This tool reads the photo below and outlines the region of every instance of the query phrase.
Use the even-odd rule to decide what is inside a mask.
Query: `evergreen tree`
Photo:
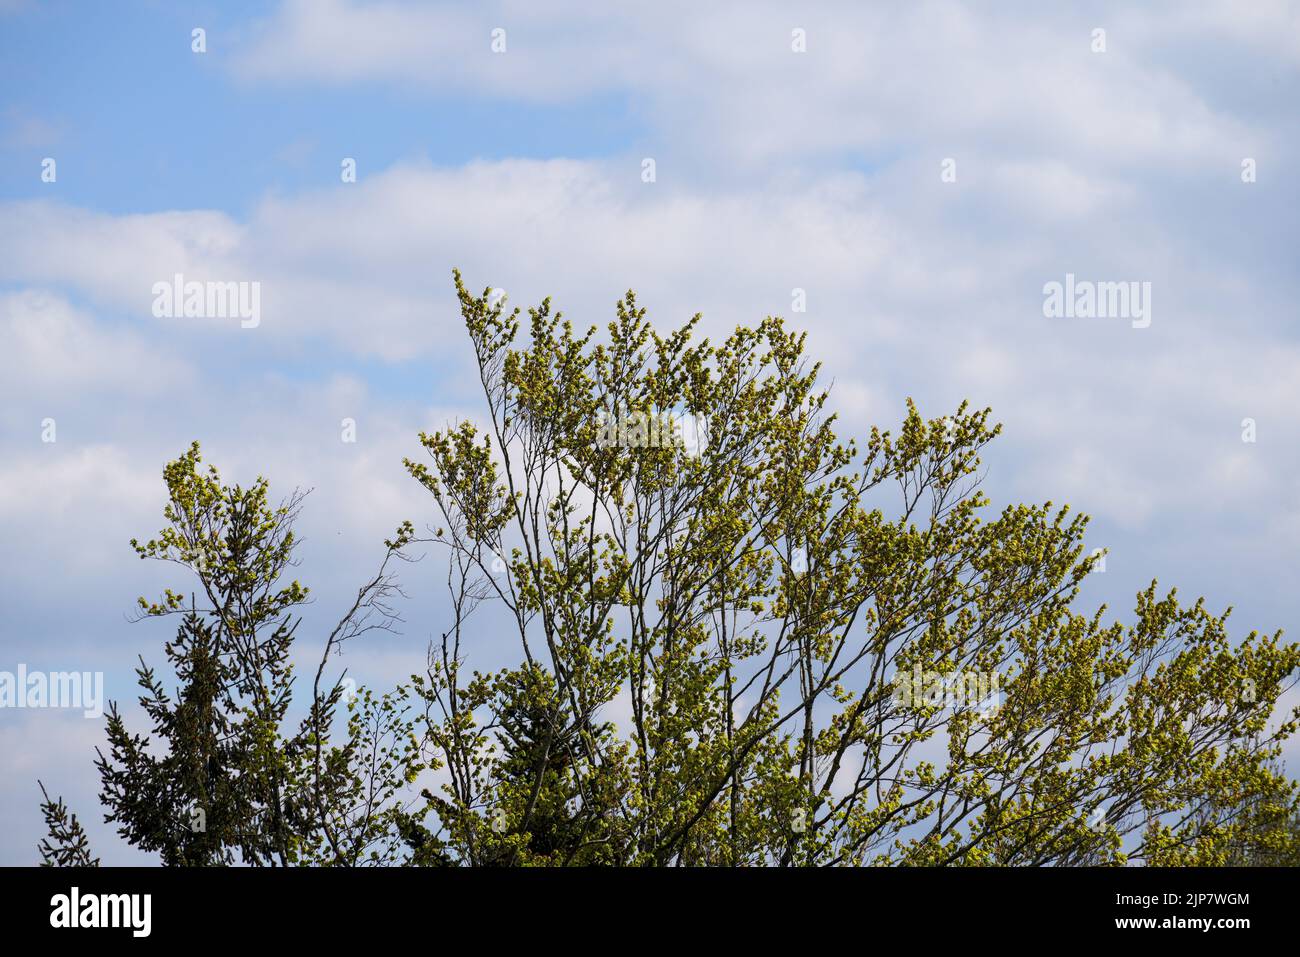
[[[240,676],[236,656],[221,653],[210,625],[192,610],[183,617],[175,640],[164,647],[182,687],[174,702],[152,670],[142,660],[136,674],[144,692],[138,701],[153,725],[154,739],[131,734],[115,704],[110,707],[106,726],[110,751],[97,760],[107,821],[120,823],[119,832],[134,846],[159,853],[163,864],[185,866],[229,864],[238,859],[248,863],[266,862],[277,844],[273,834],[252,823],[266,821],[267,795],[273,792],[259,753],[260,724],[239,698]]]
[[[43,797],[41,808],[48,833],[38,846],[43,866],[50,867],[99,866],[99,859],[91,856],[88,839],[76,815],[70,813],[62,799],[51,799],[43,784],[38,781]]]

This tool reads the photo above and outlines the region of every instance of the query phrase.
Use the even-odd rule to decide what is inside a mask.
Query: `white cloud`
[[[84,398],[101,393],[156,396],[176,387],[193,371],[188,361],[172,356],[160,355],[157,345],[139,332],[126,328],[98,325],[89,314],[70,305],[65,299],[33,287],[16,293],[0,294],[0,335],[7,347],[0,354],[0,374],[11,386],[24,388],[43,395],[53,404],[64,405],[71,397]]]
[[[556,103],[613,91],[636,95],[657,129],[652,140],[666,153],[692,156],[730,174],[765,160],[855,150],[895,150],[898,144],[942,144],[945,156],[983,144],[1017,144],[1021,152],[1084,156],[1095,166],[1124,169],[1155,162],[1174,167],[1230,161],[1245,135],[1244,124],[1212,108],[1152,54],[1167,20],[1173,19],[1183,34],[1249,50],[1252,56],[1292,57],[1295,43],[1268,38],[1270,32],[1293,33],[1295,11],[1278,3],[1243,14],[1222,3],[1190,16],[1174,5],[1136,11],[1115,3],[1090,12],[1088,20],[1067,11],[1013,5],[974,12],[959,3],[937,1],[894,7],[832,3],[796,10],[775,2],[701,6],[676,2],[593,11],[589,4],[533,5],[499,1],[469,12],[453,6],[332,0],[327,4],[288,1],[250,37],[232,63],[236,74],[248,82],[382,83],[437,96],[479,95]],[[1090,52],[1091,31],[1099,22],[1110,25],[1107,53]],[[507,53],[491,53],[490,30],[507,30]],[[791,52],[791,30],[806,30],[807,53]]]
[[[636,286],[656,323],[674,325],[703,310],[707,335],[775,313],[810,331],[810,353],[850,389],[849,406],[868,404],[883,426],[901,414],[901,396],[915,393],[929,414],[945,414],[962,398],[994,406],[1028,465],[1017,472],[1019,492],[1082,498],[1089,508],[1135,529],[1161,510],[1179,510],[1245,473],[1198,467],[1203,445],[1189,416],[1220,422],[1230,443],[1243,416],[1298,407],[1287,367],[1296,350],[1269,339],[1269,325],[1227,333],[1220,318],[1226,305],[1273,314],[1281,305],[1250,286],[1249,261],[1222,264],[1213,275],[1186,271],[1178,228],[1125,201],[1131,188],[1092,182],[1070,168],[1005,165],[998,169],[993,203],[1015,175],[1030,182],[1027,205],[1062,189],[1076,194],[1026,225],[962,221],[969,211],[933,197],[939,186],[894,172],[881,179],[838,173],[769,191],[699,191],[645,184],[618,162],[508,160],[447,169],[412,163],[376,173],[358,185],[266,201],[242,224],[220,214],[183,212],[116,217],[45,204],[17,204],[17,214],[46,241],[34,248],[0,238],[0,261],[8,261],[9,279],[61,283],[107,308],[127,309],[152,282],[175,271],[220,278],[258,277],[263,286],[263,324],[256,330],[227,329],[223,348],[268,359],[317,341],[350,356],[447,361],[462,370],[469,358],[450,291],[449,266],[462,265],[470,286],[503,286],[516,306],[547,296],[580,325],[605,323],[624,288]],[[73,378],[97,356],[108,359],[99,375],[129,391],[147,388],[136,370],[159,364],[174,381],[185,365],[143,356],[143,329],[158,350],[182,355],[213,334],[194,320],[139,319],[141,334],[107,345],[70,328],[74,314],[31,292],[5,308],[46,309],[57,338],[27,336],[11,364]],[[1046,320],[1041,315],[1041,284],[1070,270],[1085,276],[1148,279],[1155,287],[1152,328],[1134,331],[1124,320]],[[1256,486],[1278,490],[1292,455],[1254,465]],[[1101,210],[1125,225],[1076,233]],[[1268,427],[1274,440],[1296,434],[1294,415]],[[1151,484],[1175,463],[1183,470],[1156,495]],[[795,287],[806,290],[808,312],[790,313]],[[290,387],[279,400],[313,415]],[[880,398],[899,396],[892,417]],[[40,250],[85,250],[72,258]],[[347,406],[321,394],[311,401]],[[1242,374],[1263,362],[1266,374]]]

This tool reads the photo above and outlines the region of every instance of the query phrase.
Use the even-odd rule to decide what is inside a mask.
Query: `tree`
[[[1212,836],[1198,861],[1224,866],[1300,866],[1300,797],[1287,779],[1279,762],[1268,762],[1257,780],[1206,803],[1199,812],[1204,833]]]
[[[51,799],[42,784],[38,782],[43,796],[41,809],[49,835],[40,842],[38,847],[42,860],[42,867],[99,866],[99,859],[91,855],[88,839],[76,815],[70,813],[62,799]]]
[[[351,696],[343,673],[330,685],[324,681],[328,661],[344,644],[375,628],[389,629],[399,620],[389,601],[400,591],[388,568],[414,532],[407,523],[387,545],[383,563],[324,642],[306,714],[295,729],[288,720],[295,678],[290,657],[300,620],[292,611],[308,600],[308,590],[297,581],[282,580],[296,562],[293,526],[304,496],[297,492],[276,508],[268,503],[268,483],[260,478],[249,488],[225,485],[215,467],[202,472],[200,446],[196,443],[163,471],[168,493],[164,528],[149,542],[131,541],[139,557],[171,562],[192,570],[203,605],[168,588],[159,601],[138,600],[143,618],[181,617],[176,637],[164,650],[180,686],[174,699],[142,658],[137,670],[141,707],[152,722],[153,737],[131,732],[115,702],[107,715],[108,754],[99,753],[97,763],[108,820],[131,845],[158,854],[163,865],[223,865],[239,861],[254,865],[391,863],[401,852],[405,810],[397,796],[420,771],[404,687],[379,697],[364,689]],[[86,856],[80,826],[67,827],[47,796],[46,815],[51,824],[47,862]],[[335,736],[336,715],[348,696],[345,733]]]
[[[1132,625],[1071,607],[1096,560],[1082,548],[1087,519],[1051,503],[1009,506],[991,517],[977,478],[981,452],[1001,429],[963,403],[953,416],[925,421],[911,402],[898,435],[873,429],[863,448],[839,441],[799,336],[771,317],[716,344],[691,342],[698,317],[664,336],[654,331],[630,291],[602,339],[594,327],[579,335],[545,300],[524,319],[500,300],[470,294],[456,272],[456,289],[486,402],[483,418],[419,437],[430,459],[405,466],[432,495],[449,564],[450,625],[415,688],[425,702],[425,740],[449,771],[440,794],[424,793],[441,824],[444,857],[467,864],[581,861],[576,847],[599,848],[598,861],[655,865],[1212,863],[1222,859],[1235,838],[1205,810],[1291,800],[1296,787],[1268,765],[1295,727],[1297,712],[1268,727],[1277,700],[1300,666],[1300,649],[1275,635],[1230,639],[1226,618],[1151,586],[1138,595]],[[503,618],[519,646],[521,668],[466,678],[465,663]],[[504,611],[489,630],[469,625],[485,603]],[[693,449],[662,424],[692,421]]]
[[[1300,866],[1300,804],[1291,796],[1290,802],[1279,805],[1264,801],[1257,801],[1247,808],[1239,820],[1242,825],[1237,831],[1240,836],[1229,848],[1223,859],[1226,866]]]
[[[716,344],[692,341],[699,317],[661,336],[629,291],[604,336],[575,330],[545,300],[527,315],[467,289],[456,272],[455,285],[486,402],[483,418],[419,436],[429,460],[404,463],[433,498],[432,538],[447,556],[449,624],[408,686],[350,697],[346,729],[337,729],[345,679],[324,680],[329,659],[347,641],[397,621],[390,565],[416,537],[410,521],[387,544],[384,562],[325,640],[304,719],[291,726],[292,647],[307,589],[287,577],[301,495],[270,507],[264,479],[247,490],[201,471],[198,445],[167,467],[166,527],[136,552],[192,569],[198,594],[139,601],[144,617],[181,616],[167,655],[182,685],[172,699],[142,660],[141,700],[159,742],[130,734],[116,707],[109,709],[110,754],[99,758],[104,802],[123,837],[173,863],[478,865],[1020,865],[1273,863],[1295,859],[1297,788],[1275,762],[1300,713],[1274,713],[1300,667],[1300,648],[1276,634],[1232,637],[1222,615],[1151,585],[1139,594],[1130,625],[1073,607],[1097,559],[1083,550],[1087,519],[1051,502],[990,510],[979,483],[980,455],[1001,429],[963,403],[953,415],[926,421],[910,401],[899,432],[872,430],[863,447],[838,439],[801,336],[771,317]],[[90,851],[76,819],[46,795],[47,863],[88,863]],[[494,674],[469,665],[504,636],[518,661]],[[196,806],[209,831],[185,830]]]
[[[110,707],[106,724],[111,756],[98,755],[97,765],[102,787],[101,800],[109,810],[106,820],[120,822],[120,832],[134,846],[159,853],[163,864],[175,866],[201,866],[233,863],[235,849],[242,851],[246,861],[253,861],[271,841],[270,835],[247,827],[262,811],[261,795],[265,785],[256,722],[245,718],[231,694],[241,678],[235,658],[220,656],[211,627],[192,609],[182,620],[175,640],[165,646],[165,652],[183,686],[174,703],[153,670],[141,660],[137,675],[143,692],[139,704],[153,722],[154,733],[164,744],[159,755],[146,737],[131,734],[116,705]]]

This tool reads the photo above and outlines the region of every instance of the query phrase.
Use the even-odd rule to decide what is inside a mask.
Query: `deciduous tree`
[[[467,863],[511,862],[585,860],[575,846],[599,848],[599,861],[659,865],[1203,863],[1220,861],[1234,838],[1205,809],[1290,799],[1295,786],[1269,766],[1297,715],[1271,717],[1300,660],[1300,649],[1274,635],[1230,636],[1226,617],[1151,585],[1139,595],[1130,624],[1075,609],[1080,586],[1097,559],[1083,551],[1087,518],[1049,502],[994,511],[979,487],[980,456],[999,431],[984,409],[926,421],[911,403],[898,433],[873,430],[861,448],[837,437],[802,336],[772,317],[714,343],[694,340],[698,317],[665,335],[655,331],[630,291],[604,335],[577,331],[544,301],[524,317],[498,299],[470,294],[457,273],[455,286],[485,398],[482,417],[420,437],[428,459],[405,464],[431,494],[449,562],[450,625],[417,689],[426,701],[426,739],[451,772],[441,794],[429,796],[454,859]],[[523,664],[499,676],[465,675],[466,663],[504,636],[470,621],[488,601],[502,609]],[[686,417],[696,443],[608,442],[608,422]],[[972,674],[996,679],[999,701],[960,699],[943,680]],[[937,674],[937,694],[916,695],[908,688],[915,673]]]

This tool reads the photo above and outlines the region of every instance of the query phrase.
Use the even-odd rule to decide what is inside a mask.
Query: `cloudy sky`
[[[780,314],[807,331],[847,433],[897,425],[909,395],[932,417],[968,398],[1006,427],[985,458],[993,503],[1054,500],[1094,515],[1089,544],[1111,552],[1085,597],[1123,617],[1151,578],[1227,607],[1240,633],[1296,626],[1300,506],[1299,164],[1300,4],[967,3],[699,4],[297,2],[107,4],[0,1],[0,669],[103,670],[109,696],[130,699],[136,655],[158,664],[167,625],[126,621],[135,596],[185,584],[175,571],[136,561],[126,542],[160,527],[163,465],[196,439],[230,479],[314,488],[303,516],[302,576],[319,598],[308,614],[308,642],[379,559],[382,539],[401,519],[432,520],[431,504],[400,467],[417,435],[477,409],[449,272],[459,265],[472,288],[498,287],[523,307],[548,295],[577,324],[604,323],[630,286],[663,327],[703,311],[706,333]],[[69,799],[107,863],[135,860],[101,821],[91,760],[103,726],[75,711],[0,709],[0,864],[34,862],[41,829],[36,778]],[[407,627],[349,658],[358,677],[388,684],[412,671],[441,621],[432,559],[408,570]],[[260,321],[155,317],[154,285],[184,278],[260,284]],[[1150,283],[1149,320],[1044,316],[1044,284],[1081,281]],[[342,419],[357,422],[357,442],[341,441]]]

